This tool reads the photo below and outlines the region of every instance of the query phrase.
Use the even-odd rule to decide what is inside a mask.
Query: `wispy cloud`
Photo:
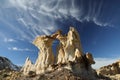
[[[100,26],[106,26],[113,27],[115,25],[112,25],[112,24],[108,22],[103,22],[105,23],[98,21],[98,20],[94,18],[93,21],[94,23]]]
[[[11,38],[4,38],[4,42],[16,42],[16,40]]]
[[[8,50],[19,51],[35,51],[33,50],[32,50],[28,48],[23,48],[25,49],[21,48],[13,47],[9,47]]]
[[[59,21],[65,23],[66,25],[70,23],[66,22],[63,21],[70,20],[71,20],[71,24],[73,23],[74,24],[74,21],[76,21],[76,20],[83,24],[84,21],[91,22],[91,21],[93,22],[97,25],[102,26],[114,26],[114,24],[112,24],[113,20],[112,23],[109,18],[111,16],[104,16],[105,13],[103,12],[101,12],[103,8],[103,1],[96,1],[90,2],[93,0],[87,1],[88,5],[87,3],[86,5],[86,0],[51,0],[46,2],[46,0],[34,0],[36,1],[30,0],[1,0],[4,2],[0,4],[0,6],[9,5],[8,7],[10,8],[2,10],[0,10],[0,20],[4,22],[8,27],[16,33],[17,37],[22,38],[26,40],[32,41],[37,35],[46,34],[48,35],[54,32],[60,27],[56,26],[59,25]],[[9,13],[9,11],[10,10],[14,13]],[[74,20],[72,22],[73,19],[70,18],[74,18]],[[10,36],[12,35],[6,34]],[[13,22],[16,21],[18,22]],[[66,26],[61,26],[64,27]],[[105,9],[104,11],[106,11]],[[112,19],[114,20],[114,18]],[[10,6],[12,7],[9,7]]]
[[[26,4],[27,0],[9,0],[9,2],[13,5],[11,6],[20,7],[22,8],[25,9],[27,8],[25,4]]]
[[[120,58],[95,58],[95,62],[97,62],[93,65],[91,66],[95,69],[99,69],[99,68],[113,63],[120,59]]]
[[[104,21],[100,20],[100,16],[99,18],[102,9],[103,3],[103,1],[99,1],[99,3],[96,1],[90,2],[92,1],[88,1],[89,4],[88,5],[84,4],[84,1],[83,0],[79,0],[78,3],[80,3],[78,7],[78,4],[76,4],[76,1],[72,0],[68,1],[70,2],[62,0],[57,0],[47,1],[47,2],[43,0],[34,0],[36,1],[28,0],[30,1],[26,0],[9,0],[10,3],[17,8],[23,8],[24,10],[28,10],[30,15],[38,20],[42,19],[41,18],[43,19],[43,16],[50,17],[54,18],[58,18],[58,17],[57,17],[55,16],[59,16],[60,19],[61,18],[64,17],[67,18],[69,18],[65,16],[71,16],[75,18],[75,19],[81,21],[79,22],[83,22],[85,20],[89,22],[89,21],[93,21],[96,24],[100,26],[114,26],[108,21]],[[38,14],[35,14],[38,13],[43,15],[42,17],[38,18]],[[86,10],[84,8],[84,7],[88,7],[87,13]],[[30,14],[33,13],[34,10],[36,13],[34,14]],[[35,9],[36,6],[37,8],[36,7],[37,11]],[[61,3],[62,5],[62,6],[60,5]],[[39,8],[38,6],[39,4]],[[103,17],[102,15],[101,17]],[[63,16],[61,17],[60,16]]]

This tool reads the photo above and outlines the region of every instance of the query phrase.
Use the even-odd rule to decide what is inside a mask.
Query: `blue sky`
[[[74,26],[78,31],[80,35],[83,48],[84,52],[91,52],[95,58],[96,64],[92,67],[98,68],[103,65],[105,65],[117,60],[120,59],[120,35],[119,37],[120,31],[120,7],[119,5],[120,1],[118,0],[66,0],[50,0],[52,1],[44,0],[1,0],[0,5],[0,38],[1,36],[0,43],[0,56],[4,56],[8,58],[14,63],[18,65],[23,65],[25,61],[26,57],[28,57],[29,56],[31,60],[35,61],[37,57],[38,53],[38,50],[32,43],[36,36],[41,35],[45,35],[43,34],[49,35],[55,32],[56,30],[60,29],[65,33],[69,32],[68,31],[70,26]],[[53,47],[57,45],[54,42]]]

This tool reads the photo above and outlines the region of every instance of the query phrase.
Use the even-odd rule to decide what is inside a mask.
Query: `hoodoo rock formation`
[[[38,36],[33,42],[34,45],[38,47],[38,49],[40,49],[37,60],[36,60],[35,64],[31,64],[33,63],[28,59],[26,61],[22,70],[24,74],[28,74],[31,71],[35,72],[37,74],[45,73],[49,71],[50,72],[52,72],[58,70],[58,71],[61,70],[65,69],[69,70],[73,73],[78,76],[78,75],[86,79],[92,80],[96,79],[95,78],[94,70],[90,66],[96,62],[94,60],[91,53],[86,53],[85,55],[82,49],[80,38],[79,34],[75,28],[71,27],[70,28],[68,34],[62,34],[62,31],[59,30],[55,33],[51,35],[46,35]],[[54,40],[58,40],[60,41],[57,48],[56,53],[57,51],[57,56],[55,57],[52,50],[52,45]]]
[[[78,50],[80,55],[84,54],[82,53],[83,51],[82,50],[80,38],[78,33],[75,28],[71,27],[70,28],[70,29],[67,35],[67,36],[62,35],[62,33],[61,33],[56,37],[60,42],[58,52],[58,63],[63,63],[69,61],[73,61],[74,57],[75,57],[75,53],[76,49]]]
[[[33,43],[34,44],[38,47],[39,50],[40,48],[40,51],[37,59],[35,65],[35,69],[37,74],[42,73],[40,72],[44,72],[44,70],[46,70],[49,66],[50,65],[54,64],[54,57],[52,49],[52,44],[54,40],[54,38],[53,37],[44,35],[45,36],[40,36],[35,39]]]

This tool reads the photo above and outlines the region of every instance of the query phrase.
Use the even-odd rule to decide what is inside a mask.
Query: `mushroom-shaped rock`
[[[54,62],[54,57],[52,49],[52,44],[55,38],[50,36],[42,35],[44,36],[39,36],[34,40],[33,44],[37,46],[38,48],[39,50],[40,48],[40,51],[37,59],[35,65],[37,75],[38,74],[44,72],[44,71],[48,66],[53,64]]]

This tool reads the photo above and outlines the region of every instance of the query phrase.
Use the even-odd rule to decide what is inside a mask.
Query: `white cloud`
[[[51,26],[47,27],[47,29],[51,31],[54,31],[58,28]]]
[[[16,42],[16,40],[11,38],[4,38],[4,42]]]
[[[99,69],[99,68],[113,63],[120,59],[120,58],[95,58],[95,62],[97,62],[93,65],[91,66],[95,69]]]
[[[23,48],[25,49],[14,47],[10,48],[9,46],[8,50],[19,51],[34,51],[28,48]]]
[[[99,21],[98,22],[96,18],[93,18],[93,22],[98,25],[101,26],[106,26],[113,27],[113,25],[107,22],[103,22],[105,23]]]
[[[42,30],[46,35],[50,35],[50,32],[46,29],[42,29]]]
[[[24,20],[23,18],[19,18],[18,21],[22,23],[24,24],[22,25],[28,26]]]
[[[19,7],[24,9],[28,8],[26,6],[26,1],[28,0],[9,0],[9,2],[13,5],[11,6]]]
[[[81,0],[81,4],[80,2],[79,6],[77,5],[75,0],[70,0],[68,5],[68,1],[62,0],[53,0],[49,1],[43,0],[34,0],[36,1],[30,0],[5,0],[5,3],[10,3],[8,4],[18,8],[24,8],[22,9],[28,10],[29,14],[31,14],[34,10],[35,12],[35,13],[31,15],[34,17],[39,20],[41,15],[38,18],[38,13],[37,15],[38,12],[43,15],[45,16],[47,15],[48,17],[52,17],[51,16],[55,18],[57,16],[55,15],[60,16],[61,16],[65,17],[66,15],[74,17],[75,19],[80,21],[80,22],[84,20],[89,21],[87,22],[92,21],[96,24],[100,26],[114,26],[110,24],[111,23],[107,21],[107,22],[100,21],[98,17],[99,17],[100,12],[102,8],[103,3],[101,0],[99,4],[95,3],[98,5],[94,6],[96,5],[91,5],[91,1],[87,1],[89,2],[88,14],[87,12],[86,15],[83,16],[84,12],[85,12],[84,7],[86,5],[82,4],[85,2]],[[22,19],[23,25],[24,23]],[[99,9],[96,9],[97,8]]]

